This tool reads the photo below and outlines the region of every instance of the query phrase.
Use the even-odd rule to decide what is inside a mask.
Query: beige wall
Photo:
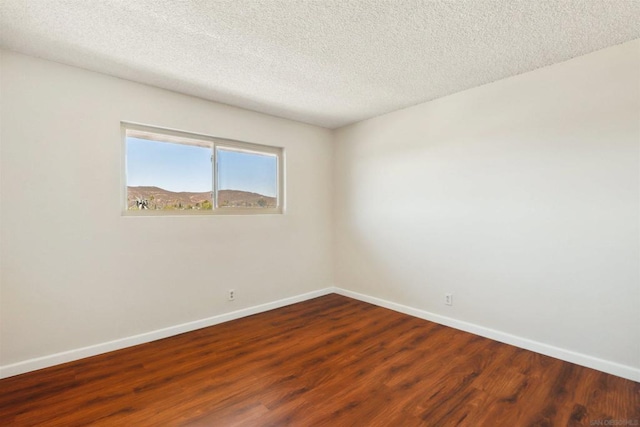
[[[331,244],[331,131],[226,106],[58,64],[4,51],[1,60],[1,221],[0,366],[167,327],[323,288],[332,285]],[[287,174],[287,215],[192,217],[123,217],[120,211],[122,143],[119,129],[122,120],[246,141],[285,147]],[[236,302],[226,301],[227,288],[236,288]]]
[[[201,319],[335,285],[360,293],[533,342],[617,364],[640,369],[640,150],[640,40],[339,129],[335,133],[9,52],[2,52],[0,91],[0,365],[13,364]],[[122,217],[120,207],[122,149],[119,122],[123,120],[285,147],[287,159],[287,214],[280,216],[159,217]],[[226,302],[226,289],[236,288],[237,301]],[[444,293],[454,293],[454,306],[444,306]]]
[[[640,258],[639,243],[640,41],[635,41],[356,124],[337,131],[335,154],[335,261],[337,286],[541,343],[640,369]],[[454,293],[454,306],[444,306],[444,293]]]

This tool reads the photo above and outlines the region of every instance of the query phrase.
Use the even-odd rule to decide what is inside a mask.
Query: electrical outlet
[[[453,295],[451,294],[445,294],[445,304],[451,306],[453,303]]]
[[[234,301],[235,299],[235,291],[234,289],[230,289],[229,291],[228,289],[228,300],[230,301]]]

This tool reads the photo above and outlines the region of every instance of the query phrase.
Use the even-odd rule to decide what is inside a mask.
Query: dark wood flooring
[[[545,426],[637,425],[640,418],[640,384],[341,296],[331,295],[158,341],[6,379],[0,381],[0,425],[33,426],[171,426],[178,425],[201,426]]]

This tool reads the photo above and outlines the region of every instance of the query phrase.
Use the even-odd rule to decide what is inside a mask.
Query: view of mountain
[[[129,210],[139,209],[137,201],[146,201],[146,206],[152,210],[188,210],[192,209],[201,210],[199,209],[208,210],[212,209],[212,199],[211,192],[173,192],[158,187],[148,186],[141,186],[137,187],[127,187],[127,204]],[[276,208],[276,197],[270,197],[255,193],[236,190],[220,190],[218,193],[219,203],[220,207],[235,207]]]

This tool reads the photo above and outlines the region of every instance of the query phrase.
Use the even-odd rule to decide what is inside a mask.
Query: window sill
[[[122,216],[129,217],[186,217],[219,216],[235,215],[240,216],[269,215],[280,215],[284,214],[284,210],[280,208],[267,209],[249,208],[219,208],[214,210],[188,210],[132,210],[122,211]]]

